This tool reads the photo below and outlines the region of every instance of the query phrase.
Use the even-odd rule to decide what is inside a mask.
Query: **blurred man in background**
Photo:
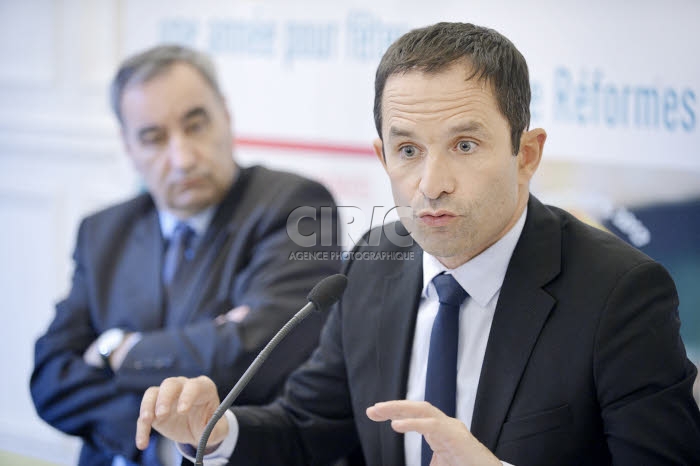
[[[322,278],[337,271],[339,264],[329,253],[324,261],[291,261],[290,254],[302,250],[338,252],[334,233],[320,230],[321,216],[293,221],[296,235],[317,235],[317,245],[304,249],[295,244],[286,230],[290,213],[299,206],[323,207],[335,217],[334,200],[324,187],[304,178],[259,167],[240,168],[234,160],[231,118],[210,60],[199,52],[178,46],[159,46],[125,60],[112,82],[111,105],[120,125],[125,150],[144,181],[148,192],[85,218],[80,227],[74,254],[75,268],[71,291],[57,306],[54,320],[36,344],[31,392],[38,414],[52,426],[84,440],[79,465],[180,464],[173,445],[154,436],[152,446],[142,454],[134,446],[135,425],[143,391],[167,377],[207,375],[215,380],[222,394],[229,390],[269,338],[304,304],[307,292]],[[305,321],[266,364],[264,370],[240,397],[241,402],[258,404],[270,401],[278,394],[286,375],[306,358],[317,343],[323,318],[316,314]]]

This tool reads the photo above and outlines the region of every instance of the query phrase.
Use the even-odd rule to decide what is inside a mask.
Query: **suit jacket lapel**
[[[534,196],[530,196],[527,219],[521,236],[512,256],[501,290],[489,337],[477,391],[471,429],[472,434],[488,448],[494,451],[504,421],[521,377],[540,332],[555,302],[554,298],[541,288],[558,274],[560,269],[561,233],[559,222]]]
[[[164,310],[163,291],[161,277],[161,266],[163,258],[163,240],[156,210],[151,206],[150,210],[136,221],[133,232],[133,241],[130,241],[128,266],[131,270],[129,274],[129,280],[133,280],[132,285],[128,287],[128,299],[140,310],[137,314],[139,321],[137,329],[142,330],[156,329],[162,327]]]
[[[190,262],[185,264],[181,273],[176,273],[171,292],[171,307],[167,319],[169,325],[182,326],[189,322],[194,314],[198,311],[208,287],[210,274],[217,273],[220,278],[217,282],[226,290],[228,285],[228,279],[234,271],[228,269],[216,273],[216,261],[226,259],[220,253],[237,229],[245,220],[235,214],[241,210],[235,208],[242,202],[250,175],[250,169],[244,168],[239,168],[238,175],[231,188],[220,204],[207,230],[202,237],[198,239],[198,243],[194,258]],[[235,261],[229,261],[229,267],[233,267]]]
[[[414,260],[402,261],[398,272],[385,278],[380,306],[380,322],[376,328],[375,345],[377,351],[379,383],[378,382],[377,401],[405,399],[411,350],[416,318],[422,286],[422,249],[415,243],[411,250],[415,252]],[[404,465],[403,437],[392,430],[389,423],[382,423],[380,427],[380,436],[383,464]]]

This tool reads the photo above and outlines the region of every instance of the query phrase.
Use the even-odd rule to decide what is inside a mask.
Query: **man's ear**
[[[518,155],[518,170],[521,183],[528,183],[536,171],[541,160],[544,145],[547,135],[544,129],[540,128],[536,128],[525,132],[521,135],[520,148]]]
[[[373,142],[373,146],[375,153],[375,154],[381,163],[385,170],[387,169],[385,155],[384,157],[383,147],[383,143],[381,139],[382,138],[376,138]]]

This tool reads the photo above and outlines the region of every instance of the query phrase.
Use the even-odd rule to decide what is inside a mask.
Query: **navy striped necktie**
[[[191,226],[184,222],[178,222],[169,241],[164,258],[162,275],[164,284],[169,285],[172,281],[179,266],[183,261],[183,259],[187,260],[191,259],[192,245],[195,233]]]
[[[469,295],[451,275],[442,273],[432,280],[439,298],[439,309],[433,324],[430,341],[426,378],[425,395],[424,399],[450,417],[455,417],[456,411],[457,356],[458,350],[459,322],[459,310],[464,300]],[[428,466],[431,462],[433,451],[423,438],[422,443],[421,466]]]

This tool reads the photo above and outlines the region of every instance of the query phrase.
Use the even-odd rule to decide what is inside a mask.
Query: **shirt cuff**
[[[229,425],[229,430],[228,434],[215,450],[203,456],[203,461],[204,466],[225,466],[233,452],[237,441],[239,430],[237,419],[231,410],[227,410],[224,415]],[[196,449],[193,445],[177,443],[177,448],[184,457],[194,463],[196,456]]]
[[[501,464],[504,466],[515,466],[511,464],[503,461],[501,461]]]

